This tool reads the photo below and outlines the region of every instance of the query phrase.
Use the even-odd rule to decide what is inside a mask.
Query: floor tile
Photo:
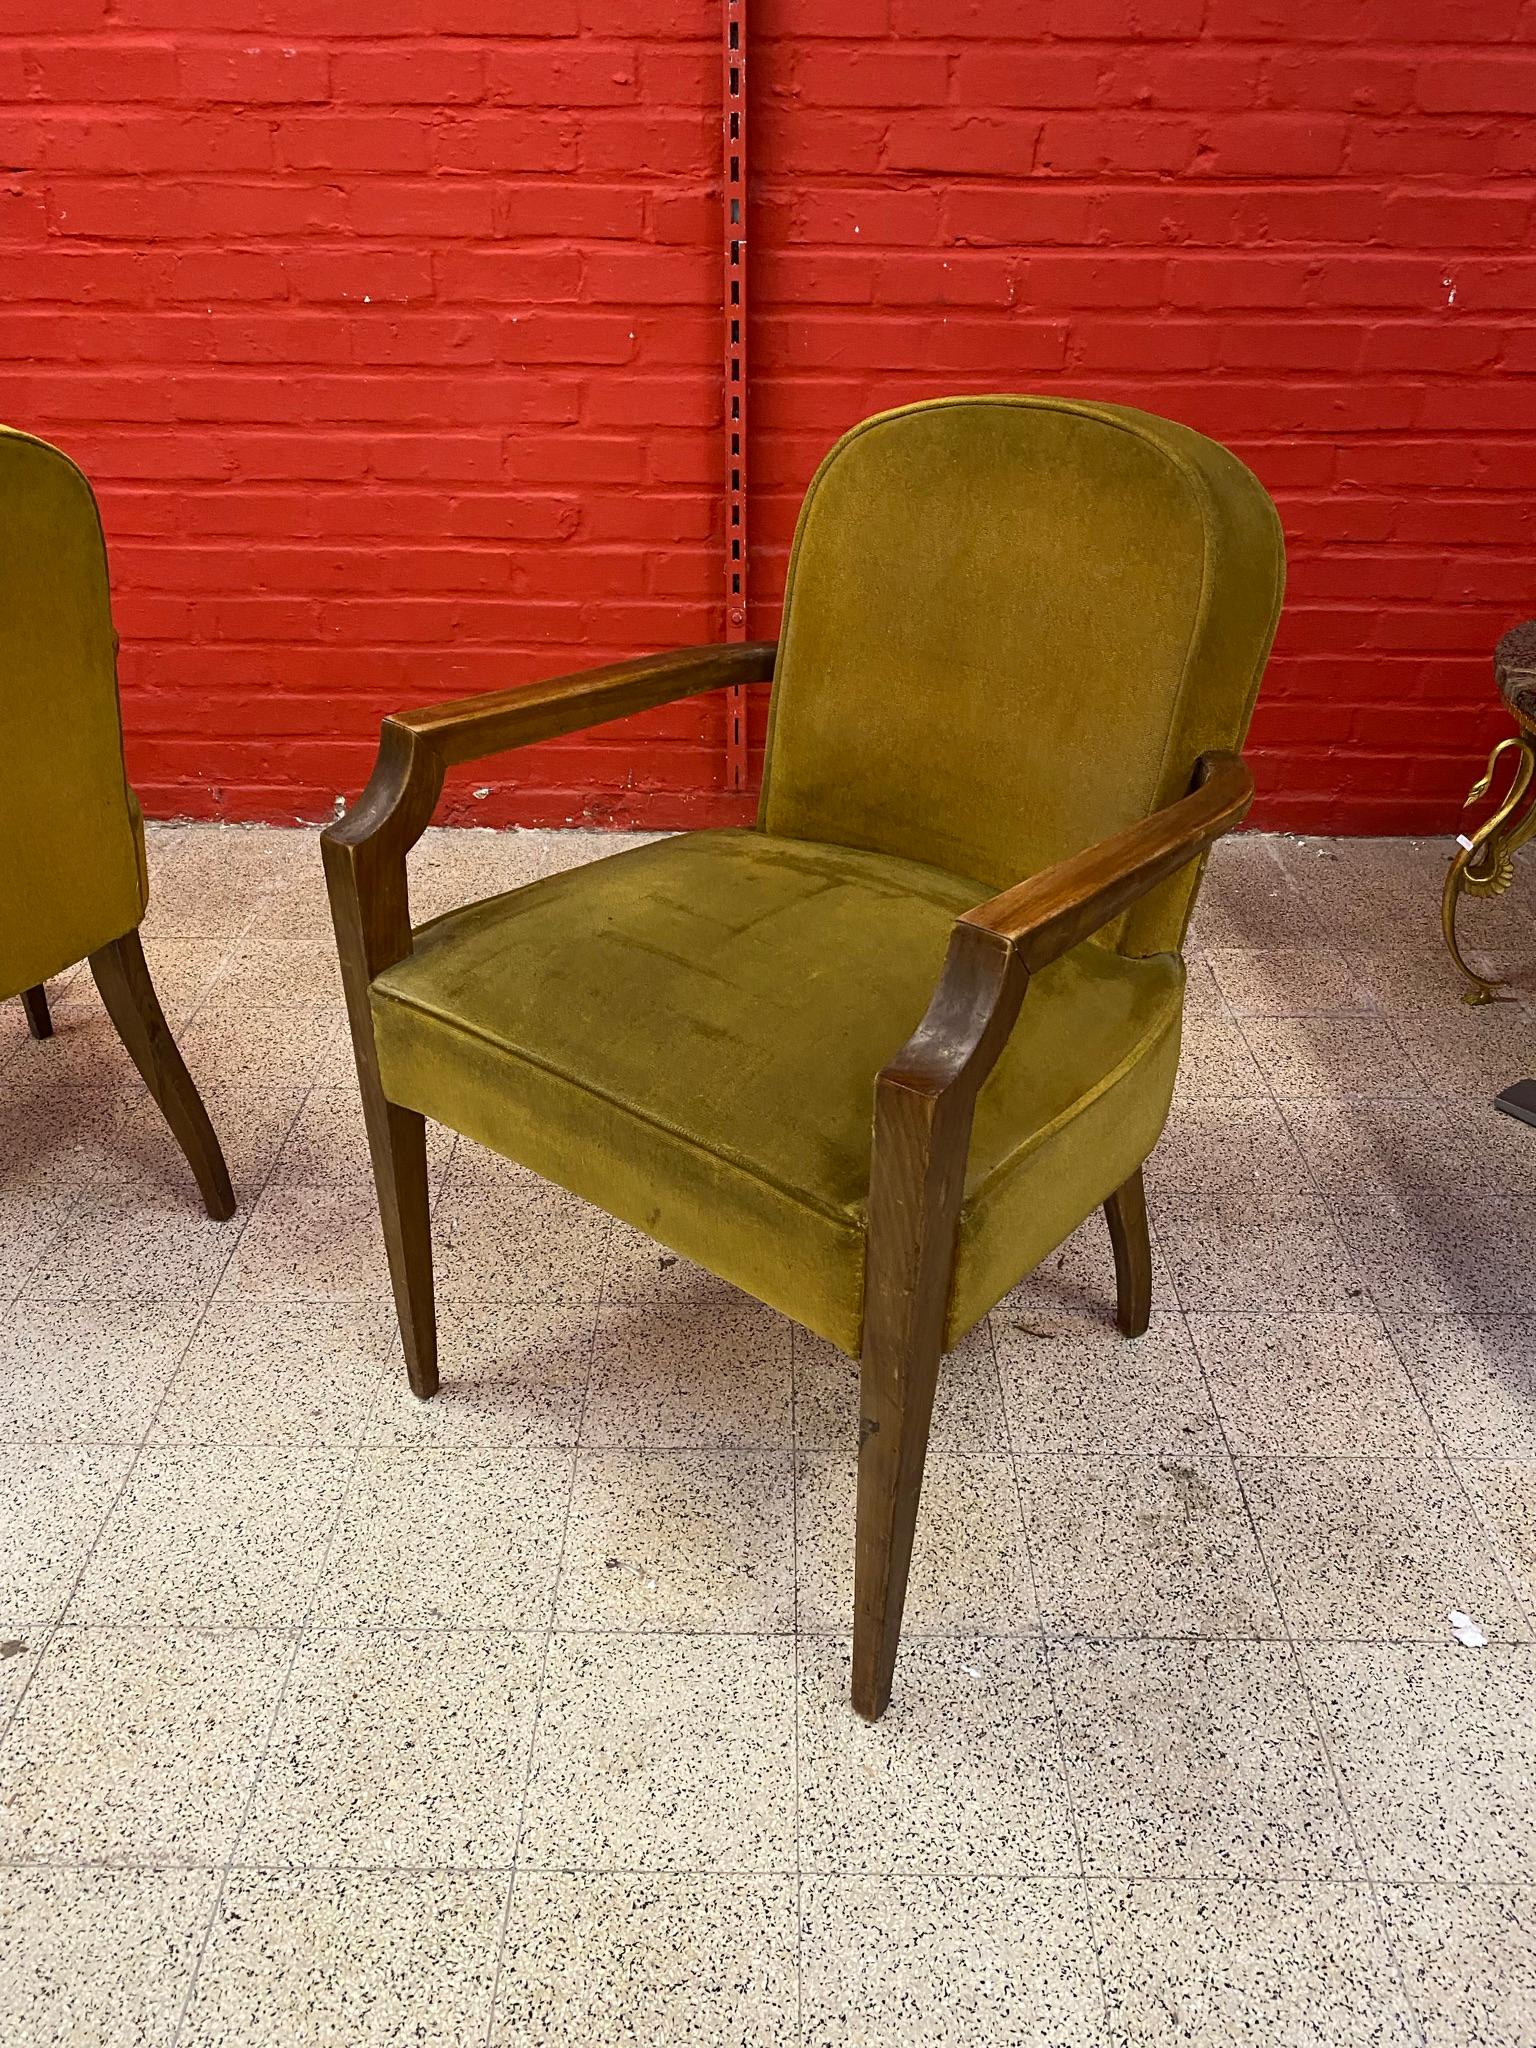
[[[103,1127],[86,1177],[88,1199],[132,1206],[142,1202],[200,1213],[200,1201],[189,1165],[157,1105],[141,1089],[126,1100]],[[226,1162],[241,1221],[258,1198],[305,1099],[305,1084],[293,1081],[259,1084],[253,1079],[226,1085],[203,1078],[200,1092]]]
[[[964,1873],[1053,1876],[1075,1873],[1077,1858],[1067,1809],[1060,1748],[1040,1648],[1029,1640],[908,1641],[898,1655],[892,1704],[878,1724],[866,1724],[849,1707],[850,1651],[844,1640],[806,1637],[800,1644],[799,1768],[801,1868],[829,1874]]]
[[[1184,1022],[1176,1097],[1180,1105],[1217,1100],[1251,1098],[1265,1094],[1264,1076],[1239,1026],[1229,1015],[1188,1016]]]
[[[246,1004],[221,1002],[216,988],[178,1039],[184,1058],[200,1086],[243,1087],[264,1086],[285,1092],[313,1081],[329,1049],[347,1029],[340,1009],[290,1009],[285,1006],[256,1007]]]
[[[389,1276],[375,1199],[367,1188],[329,1185],[306,1187],[271,1185],[257,1202],[219,1289],[220,1299],[321,1301],[358,1297],[381,1302],[389,1299]]]
[[[1076,1881],[928,1877],[808,1878],[802,1898],[803,2040],[807,2048],[882,2048],[897,2041],[915,2048],[1007,2042],[1011,2048],[1099,2048],[1102,2002],[1083,1889]]]
[[[1043,1627],[1047,1636],[1155,1637],[1278,1637],[1284,1631],[1230,1458],[1219,1448],[1208,1453],[1021,1456],[1018,1469]]]
[[[1486,1197],[1475,1203],[1463,1199],[1454,1204],[1438,1195],[1419,1192],[1395,1210],[1336,1203],[1334,1217],[1370,1296],[1384,1313],[1414,1315],[1507,1313],[1523,1311],[1530,1303],[1526,1277],[1536,1256],[1536,1201]],[[1498,1245],[1498,1256],[1490,1256],[1490,1245]]]
[[[1456,1003],[1435,1011],[1397,1013],[1394,1026],[1414,1065],[1422,1073],[1432,1095],[1443,1099],[1494,1094],[1529,1071],[1531,1056],[1531,1020],[1517,1004],[1472,1007]]]
[[[1366,1288],[1347,1247],[1327,1215],[1303,1196],[1279,1200],[1229,1193],[1202,1198],[1189,1195],[1161,1205],[1156,1223],[1180,1305],[1185,1311],[1344,1308],[1362,1304]]]
[[[241,1865],[407,1867],[510,1866],[515,1848],[542,1667],[543,1637],[484,1632],[466,1633],[316,1631],[300,1645],[234,1858]]]
[[[619,2042],[661,2048],[683,2041],[708,2042],[711,2048],[796,2048],[796,1889],[793,1879],[687,1876],[542,1875],[523,1872],[515,1882],[496,2002],[493,2048],[569,2048],[569,2044]]]
[[[1536,1461],[1469,1460],[1460,1462],[1457,1470],[1479,1513],[1495,1554],[1524,1606],[1528,1620],[1536,1613]]]
[[[1171,1311],[1158,1311],[1144,1336],[1129,1343],[1111,1323],[1097,1318],[1042,1318],[1029,1328],[1025,1318],[997,1318],[997,1341],[1008,1427],[1016,1454],[1061,1451],[1197,1451],[1220,1444],[1218,1420],[1182,1317]]]
[[[1291,1650],[1279,1643],[1146,1642],[1060,1645],[1049,1652],[1073,1802],[1088,1872],[1125,1878],[1223,1877],[1332,1878],[1350,1874],[1353,1841]]]
[[[1335,1097],[1326,1100],[1286,1101],[1284,1115],[1305,1163],[1305,1171],[1325,1202],[1393,1207],[1416,1189],[1457,1188],[1482,1178],[1472,1167],[1461,1123],[1450,1108],[1427,1098],[1421,1091],[1416,1099],[1373,1099]]]
[[[571,1453],[551,1451],[430,1451],[363,1451],[358,1457],[327,1566],[315,1599],[314,1620],[325,1625],[538,1628],[549,1622],[573,1465]]]
[[[782,1636],[554,1636],[550,1646],[518,1865],[521,1870],[729,1871],[786,1874],[794,1868],[794,1644]]]
[[[605,1308],[675,1308],[705,1304],[716,1307],[746,1306],[752,1299],[725,1280],[677,1254],[630,1225],[614,1221],[606,1245],[603,1297]]]
[[[1144,1172],[1154,1226],[1164,1204],[1191,1195],[1202,1197],[1231,1190],[1285,1195],[1304,1183],[1305,1167],[1281,1107],[1266,1093],[1256,1097],[1177,1101]]]
[[[229,1856],[291,1649],[290,1639],[243,1632],[193,1633],[158,1630],[65,1628],[54,1634],[0,1751],[0,1860],[210,1866]]]
[[[1536,1879],[1536,1835],[1530,1827],[1530,1789],[1536,1774],[1536,1651],[1526,1645],[1493,1644],[1479,1651],[1456,1646],[1349,1644],[1302,1646],[1302,1661],[1372,1874],[1384,1880],[1440,1879],[1519,1883]]]
[[[904,1641],[926,1636],[1005,1636],[1035,1633],[1038,1628],[1029,1559],[1013,1467],[1006,1457],[960,1457],[930,1451],[925,1466],[903,1626]],[[847,1633],[853,1615],[857,1460],[851,1453],[803,1453],[797,1461],[796,1539],[799,1628],[812,1633]]]
[[[318,1185],[343,1182],[359,1190],[372,1189],[372,1170],[359,1092],[355,1081],[349,1086],[316,1086],[306,1097],[277,1159],[275,1179],[283,1185]],[[442,1180],[454,1148],[455,1134],[443,1125],[426,1120],[427,1175],[434,1186]]]
[[[601,1293],[609,1243],[617,1225],[602,1212],[509,1162],[467,1154],[460,1146],[450,1164],[434,1219],[434,1255],[443,1312],[457,1298],[492,1304],[545,1300],[596,1302]]]
[[[0,1191],[0,1302],[9,1302],[25,1284],[30,1283],[45,1260],[54,1257],[79,1200],[76,1194],[51,1198]]]
[[[315,1009],[339,1015],[344,999],[335,941],[331,933],[312,939],[300,939],[278,932],[264,915],[228,949],[211,998],[221,1006],[258,1008],[280,1002],[294,1012]]]
[[[1454,1456],[1536,1458],[1536,1318],[1512,1315],[1421,1318],[1393,1316],[1389,1324],[1393,1342],[1426,1406],[1444,1446]]]
[[[1279,1101],[1341,1097],[1422,1099],[1425,1083],[1389,1020],[1379,1014],[1347,1016],[1246,1017],[1241,1031],[1270,1090]]]
[[[272,2044],[346,2044],[346,2048],[464,2048],[485,2038],[509,1878],[503,1875],[457,1872],[275,1874],[243,1871],[231,1873],[204,1957],[178,2048],[272,2048]]]
[[[398,1352],[391,1363],[383,1398],[369,1426],[369,1440],[378,1444],[434,1444],[451,1447],[575,1446],[590,1375],[597,1315],[597,1302],[478,1303],[462,1299],[442,1305],[438,1319],[440,1385],[437,1395],[424,1402],[411,1393]]]
[[[0,1442],[136,1443],[144,1434],[197,1324],[197,1308],[172,1304],[106,1305],[22,1301],[11,1309],[0,1332]]]
[[[1116,1302],[1116,1283],[1112,1249],[1102,1214],[1095,1214],[1001,1299],[989,1319],[1000,1334],[1011,1319],[1022,1320],[1027,1336],[1044,1320],[1053,1323],[1062,1318],[1092,1316],[1113,1326]],[[1155,1234],[1152,1241],[1152,1302],[1154,1310],[1175,1306],[1168,1270]]]
[[[38,1300],[91,1301],[163,1300],[178,1305],[204,1302],[211,1296],[238,1245],[247,1219],[241,1211],[225,1222],[208,1218],[191,1187],[184,1191],[143,1190],[130,1206],[113,1194],[87,1196],[70,1214],[28,1278],[29,1293]]]
[[[1352,968],[1375,1005],[1386,1011],[1449,1013],[1468,985],[1442,946],[1426,943],[1404,944],[1384,929],[1351,934],[1348,954]],[[1459,944],[1465,958],[1476,971],[1496,977],[1528,975],[1531,949],[1529,939],[1515,941],[1511,951],[1511,934],[1482,932],[1481,904],[1464,896],[1457,918]]]
[[[789,1452],[713,1451],[603,1451],[578,1456],[558,1595],[557,1625],[564,1630],[651,1630],[768,1633],[793,1629],[795,1609],[795,1510],[792,1456]]]
[[[1393,1885],[1381,1886],[1380,1898],[1385,1922],[1429,2048],[1536,2048],[1536,1887]]]
[[[347,1479],[347,1460],[325,1452],[156,1446],[141,1453],[82,1570],[69,1613],[70,1622],[145,1623],[189,1627],[283,1628],[301,1623],[313,1596]]]
[[[991,1317],[976,1325],[940,1363],[930,1430],[930,1450],[964,1454],[1005,1453],[1007,1447],[992,1323]],[[805,1450],[849,1450],[858,1447],[859,1363],[826,1341],[798,1327],[792,1330],[796,1442]]]
[[[1236,1453],[1254,1455],[1431,1454],[1437,1448],[1432,1426],[1379,1317],[1370,1311],[1267,1313],[1237,1315],[1195,1314],[1189,1322],[1228,1441]]]
[[[1414,2048],[1416,2036],[1389,1950],[1365,1885],[1234,1883],[1143,1883],[1093,1888],[1093,1913],[1104,1973],[1109,2042],[1120,2048],[1174,2048],[1197,2042],[1203,2048],[1336,2048]]]
[[[792,1439],[791,1324],[770,1310],[754,1304],[743,1309],[721,1309],[701,1318],[697,1310],[604,1310],[598,1322],[582,1442],[589,1448],[787,1447]]]
[[[1450,1611],[1470,1614],[1490,1637],[1524,1637],[1530,1631],[1452,1470],[1422,1457],[1241,1460],[1242,1483],[1290,1631],[1296,1638],[1445,1642]]]
[[[62,1444],[0,1447],[0,1636],[26,1635],[63,1613],[76,1580],[132,1465],[133,1453],[126,1447]]]
[[[1346,1015],[1370,1008],[1370,999],[1343,953],[1332,950],[1286,946],[1263,949],[1208,948],[1205,957],[1229,1009],[1238,1017],[1292,1017],[1318,1014]]]
[[[0,1870],[0,1979],[3,1983],[9,2048],[44,2048],[44,2044],[77,2044],[83,2048],[170,2048],[217,1891],[217,1877],[212,1871],[60,1869]]]
[[[393,1313],[383,1305],[364,1302],[297,1302],[284,1299],[268,1302],[214,1301],[206,1310],[153,1424],[156,1443],[221,1446],[347,1446],[361,1440],[388,1386],[405,1375],[396,1357]]]

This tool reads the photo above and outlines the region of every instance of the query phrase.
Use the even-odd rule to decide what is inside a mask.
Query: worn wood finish
[[[876,1720],[889,1702],[950,1288],[975,1099],[1012,1031],[1032,975],[1106,925],[1240,821],[1252,799],[1252,778],[1236,755],[1202,756],[1192,793],[1150,818],[962,915],[954,927],[938,985],[917,1031],[877,1078],[864,1289],[852,1699],[858,1713]],[[1150,1308],[1150,1249],[1139,1173],[1106,1204],[1116,1251],[1120,1328],[1139,1335]]]
[[[41,983],[22,991],[22,1000],[30,1034],[34,1040],[46,1040],[54,1034],[45,986]]]
[[[137,929],[88,955],[91,971],[110,1018],[191,1167],[209,1216],[224,1221],[234,1214],[235,1202],[228,1172],[216,1134],[161,1009]]]
[[[1230,753],[1215,751],[1199,757],[1191,793],[1140,822],[974,908],[960,920],[1004,936],[1018,949],[1031,973],[1038,971],[1109,923],[1153,887],[1208,850],[1215,840],[1239,824],[1253,801],[1253,779],[1243,759]]]
[[[1117,1325],[1123,1335],[1131,1340],[1146,1333],[1150,1319],[1152,1284],[1151,1251],[1142,1171],[1140,1167],[1103,1205],[1114,1254],[1117,1285]]]
[[[956,926],[938,988],[918,1031],[876,1080],[860,1374],[860,1425],[856,1521],[853,1704],[866,1719],[876,1720],[889,1702],[940,1356],[976,1094],[1007,1039],[1027,987],[1028,973],[1012,948],[989,933]]]
[[[755,642],[674,651],[523,686],[503,692],[456,700],[392,715],[390,722],[431,745],[446,765],[453,765],[624,717],[689,695],[771,679],[776,643]]]
[[[406,857],[430,821],[449,766],[547,739],[694,694],[770,678],[775,644],[751,644],[690,649],[389,716],[382,723],[380,750],[368,784],[355,806],[322,836],[322,852],[389,1267],[410,1385],[418,1397],[429,1398],[439,1387],[424,1121],[418,1114],[389,1101],[380,1078],[369,991],[374,979],[412,950]]]

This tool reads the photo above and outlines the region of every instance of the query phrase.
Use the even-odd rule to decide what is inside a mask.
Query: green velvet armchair
[[[1126,1336],[1149,1320],[1150,1256],[1140,1169],[1163,1128],[1176,1073],[1184,982],[1180,949],[1205,852],[1248,808],[1252,782],[1238,757],[1281,602],[1284,546],[1271,500],[1239,460],[1193,431],[1125,408],[1055,399],[986,396],[920,403],[865,421],[828,454],[805,496],[791,559],[780,642],[685,651],[387,718],[373,776],[354,810],[324,834],[324,855],[407,1371],[421,1397],[438,1386],[423,1118],[434,1118],[574,1191],[829,1339],[861,1362],[853,1700],[872,1719],[889,1700],[937,1373],[943,1353],[1098,1206],[1106,1208]],[[706,690],[773,678],[764,786],[755,828],[682,834],[410,926],[405,855],[429,821],[448,767]]]
[[[226,1166],[206,1112],[163,1016],[137,932],[149,900],[142,815],[125,775],[105,546],[94,497],[87,479],[62,452],[28,435],[0,426],[0,876],[0,999],[21,995],[34,1039],[52,1036],[45,981],[85,958],[120,1037],[189,1161],[209,1215],[226,1219],[235,1207]]]

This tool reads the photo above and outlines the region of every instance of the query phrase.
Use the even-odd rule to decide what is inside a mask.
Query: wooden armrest
[[[1191,793],[1133,826],[988,900],[963,916],[961,922],[999,936],[1017,950],[1030,973],[1039,971],[1109,922],[1179,868],[1204,854],[1215,840],[1240,822],[1251,804],[1254,788],[1251,774],[1240,756],[1217,752],[1200,756]]]
[[[388,721],[434,749],[449,766],[606,722],[692,694],[771,679],[775,652],[774,642],[753,642],[678,650],[493,693],[450,701],[392,715]]]
[[[1191,793],[1139,823],[964,912],[956,923],[935,993],[915,1033],[878,1076],[877,1087],[937,1097],[964,1083],[964,1094],[973,1098],[1007,1042],[1031,976],[1097,931],[1240,822],[1252,800],[1254,783],[1245,763],[1233,753],[1215,752],[1200,757]]]
[[[534,743],[705,691],[771,679],[776,647],[768,641],[679,650],[554,679],[387,716],[382,722],[379,751],[369,782],[353,807],[320,837],[350,1007],[366,1015],[366,983],[411,950],[405,858],[430,821],[449,766]]]

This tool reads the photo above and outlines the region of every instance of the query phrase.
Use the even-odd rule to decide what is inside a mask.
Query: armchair
[[[1279,609],[1284,553],[1273,505],[1237,459],[1189,430],[1122,407],[1006,396],[929,401],[868,420],[835,446],[810,485],[796,532],[780,642],[688,651],[388,718],[368,789],[322,845],[410,1385],[425,1398],[438,1386],[423,1117],[432,1116],[569,1188],[785,1312],[861,1361],[853,1701],[872,1720],[889,1702],[937,1373],[944,1353],[1093,1210],[1106,1209],[1124,1334],[1147,1328],[1151,1263],[1140,1167],[1160,1136],[1176,1073],[1183,991],[1182,940],[1205,852],[1247,811],[1252,783],[1238,756]],[[411,927],[405,855],[428,823],[448,766],[693,693],[774,677],[764,790],[754,829],[683,834]]]
[[[110,1018],[193,1170],[205,1207],[218,1220],[234,1214],[234,1197],[217,1138],[162,1012],[138,934],[149,896],[142,815],[125,775],[105,547],[94,497],[84,474],[60,451],[26,434],[0,426],[0,876],[0,999],[21,995],[33,1039],[53,1034],[45,982],[68,966],[86,958]]]

